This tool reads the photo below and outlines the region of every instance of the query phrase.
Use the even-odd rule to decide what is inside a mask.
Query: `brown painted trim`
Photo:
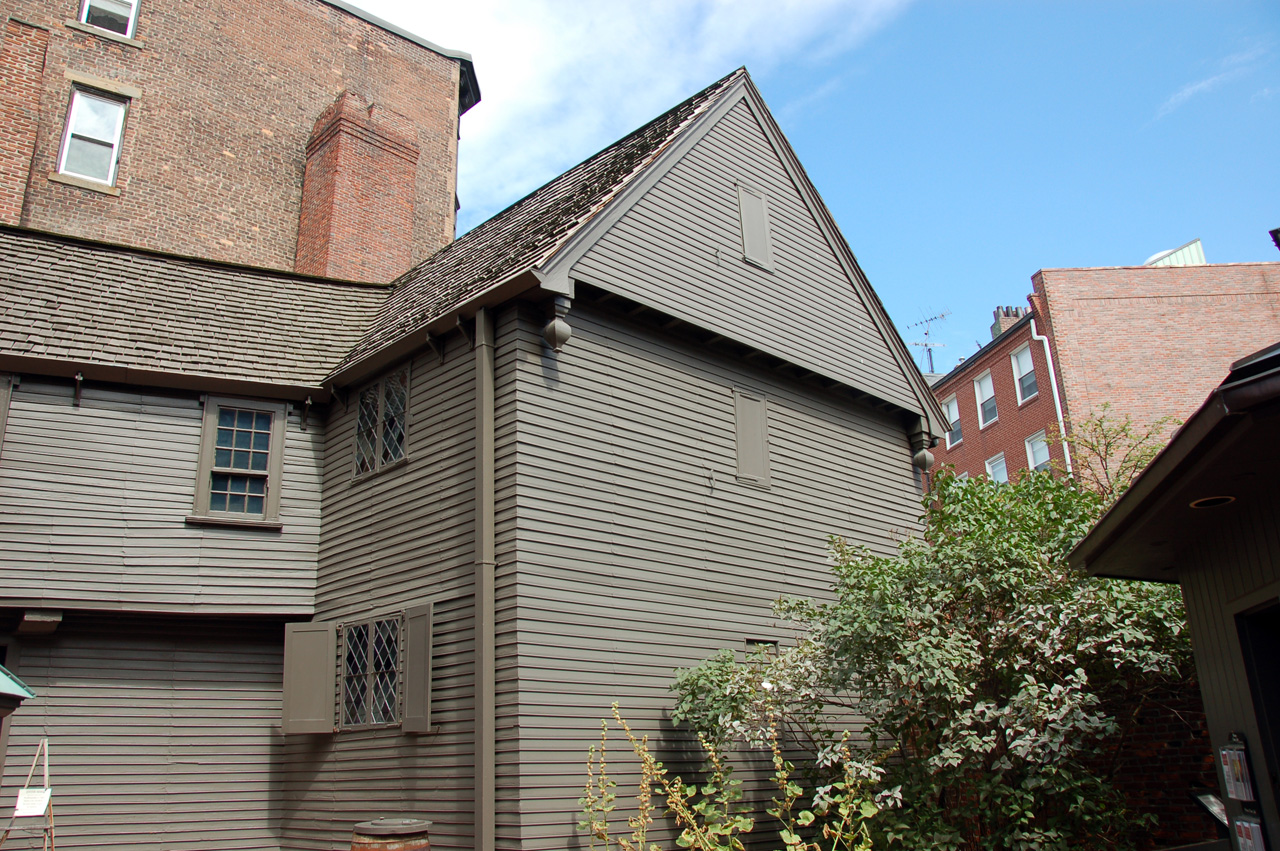
[[[476,623],[476,671],[475,728],[476,732],[475,825],[477,851],[494,851],[496,844],[496,583],[496,546],[495,353],[496,349],[494,319],[489,309],[480,309],[475,318],[476,441],[475,493],[476,533],[475,553]]]
[[[328,388],[318,385],[276,383],[202,374],[181,373],[94,362],[0,353],[0,371],[18,374],[74,379],[78,373],[87,381],[215,393],[231,396],[303,402],[309,397],[314,404],[327,404],[332,397]]]

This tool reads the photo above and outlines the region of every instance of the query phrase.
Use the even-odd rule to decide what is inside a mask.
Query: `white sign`
[[[52,788],[24,788],[19,791],[13,818],[44,816],[49,807],[52,793]]]

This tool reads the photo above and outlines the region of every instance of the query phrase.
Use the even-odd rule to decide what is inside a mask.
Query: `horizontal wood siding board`
[[[285,747],[286,813],[281,826],[285,847],[320,850],[349,846],[353,824],[379,816],[412,816],[432,820],[431,841],[434,848],[473,848],[475,667],[474,610],[474,360],[460,334],[446,339],[444,361],[429,353],[412,359],[405,464],[354,480],[355,419],[360,388],[351,388],[345,403],[330,406],[323,470],[326,503],[316,595],[317,619],[344,621],[433,602],[430,732],[422,735],[403,734],[398,728],[342,731],[316,741],[289,741]]]
[[[893,552],[896,535],[913,533],[920,510],[905,431],[896,418],[865,406],[787,382],[776,375],[653,332],[600,309],[575,306],[568,317],[575,333],[563,353],[554,356],[538,341],[540,315],[524,315],[514,348],[515,400],[505,437],[516,468],[512,497],[515,573],[500,585],[499,627],[515,657],[500,661],[501,701],[519,724],[500,733],[500,768],[519,818],[499,834],[526,849],[559,849],[574,836],[585,755],[615,699],[640,730],[658,735],[661,748],[683,740],[666,723],[675,668],[693,665],[721,646],[741,649],[745,638],[792,639],[791,630],[772,616],[772,603],[781,592],[824,598],[831,584],[824,549],[828,534],[843,533],[881,553]],[[766,490],[736,481],[733,388],[761,393],[768,399],[771,488]]]
[[[323,425],[312,422],[305,432],[295,411],[288,416],[284,449],[280,531],[186,524],[193,508],[202,411],[197,396],[84,385],[80,406],[73,405],[73,384],[28,378],[14,390],[5,443],[0,454],[0,570],[7,579],[0,591],[0,605],[215,614],[308,614],[312,609],[320,525],[319,483],[316,467],[324,437]]]
[[[888,343],[882,339],[862,300],[751,112],[743,102],[734,108],[643,197],[576,265],[573,273],[616,292],[916,411],[920,407]],[[740,180],[768,194],[775,274],[743,262],[735,180]]]
[[[274,769],[283,739],[278,733],[283,632],[281,623],[162,617],[146,618],[69,613],[54,635],[24,640],[17,673],[38,693],[14,715],[1,785],[12,790],[22,785],[38,740],[48,736],[53,756],[51,767],[59,843],[69,847],[126,848],[143,851],[212,848],[279,848],[280,782]]]

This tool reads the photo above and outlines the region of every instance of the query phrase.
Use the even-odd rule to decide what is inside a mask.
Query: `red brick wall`
[[[1169,414],[1185,420],[1219,383],[1233,361],[1280,340],[1280,263],[1246,263],[1179,267],[1132,267],[1042,270],[1033,277],[1033,304],[1041,300],[1050,320],[1067,417],[1089,417],[1108,401],[1116,412],[1145,425]]]
[[[308,149],[295,269],[304,273],[371,282],[389,281],[410,266],[412,228],[415,203],[413,184],[419,154],[409,120],[369,105],[354,93],[344,92],[317,122]]]
[[[6,22],[0,50],[0,223],[14,225],[20,222],[32,155],[37,137],[41,88],[49,31],[12,19]]]
[[[1052,440],[1058,423],[1042,343],[1032,340],[1029,322],[1010,330],[993,344],[962,364],[934,388],[935,396],[944,404],[953,394],[959,402],[962,437],[961,443],[947,449],[946,438],[933,450],[939,462],[953,465],[958,472],[986,475],[986,460],[1003,451],[1011,479],[1020,470],[1028,469],[1025,440],[1041,430],[1048,431],[1050,459],[1062,465],[1064,459],[1062,443]],[[1028,342],[1038,383],[1038,394],[1019,405],[1010,354]],[[974,380],[987,370],[991,370],[997,405],[997,419],[982,429],[979,425]]]
[[[406,117],[417,130],[412,141],[420,151],[413,182],[412,260],[422,259],[452,239],[454,227],[459,63],[314,0],[144,0],[135,33],[139,46],[119,43],[66,26],[78,10],[78,0],[0,0],[0,21],[14,16],[49,29],[49,47],[40,96],[40,122],[22,224],[45,230],[284,270],[294,267],[307,144],[317,119],[344,90],[357,92],[370,103]],[[71,91],[68,70],[142,90],[129,106],[117,182],[119,197],[52,182]]]

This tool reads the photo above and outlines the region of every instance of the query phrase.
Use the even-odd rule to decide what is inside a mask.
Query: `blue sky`
[[[484,0],[456,12],[401,0],[361,0],[362,6],[435,42],[472,52],[485,99],[463,119],[460,161],[461,229],[466,229],[738,65],[745,63],[899,328],[945,310],[951,316],[934,326],[936,368],[943,372],[987,340],[993,307],[1025,304],[1031,276],[1040,267],[1138,265],[1150,255],[1199,237],[1210,262],[1280,261],[1266,231],[1280,225],[1280,2],[911,2],[900,0],[662,0],[602,4],[580,0]]]

